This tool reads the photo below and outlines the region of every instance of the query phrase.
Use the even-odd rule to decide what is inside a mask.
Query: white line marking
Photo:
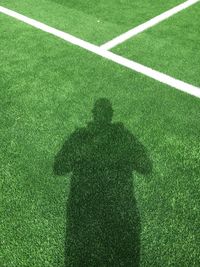
[[[114,47],[122,43],[136,35],[161,22],[164,20],[165,20],[177,13],[181,11],[198,2],[200,1],[198,0],[189,0],[185,2],[163,13],[138,26],[132,29],[109,41],[102,45],[100,46],[105,50],[109,50]]]
[[[166,84],[179,90],[200,98],[200,88],[196,87],[192,85],[176,79],[160,72],[152,69],[136,62],[132,61],[121,56],[115,54],[109,51],[104,50],[97,46],[82,40],[69,34],[56,29],[37,21],[22,15],[18,13],[8,9],[0,6],[0,12],[1,12],[7,15],[15,18],[28,24],[45,32],[47,32],[64,40],[70,43],[85,49],[107,59],[133,70],[139,73],[141,73],[155,80],[159,81],[164,84]]]

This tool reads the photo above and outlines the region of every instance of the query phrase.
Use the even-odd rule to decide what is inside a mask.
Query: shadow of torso
[[[65,266],[88,266],[114,266],[139,266],[140,256],[140,218],[134,193],[132,173],[135,170],[141,173],[146,174],[150,172],[151,166],[145,150],[141,143],[124,127],[122,123],[112,123],[101,125],[90,122],[86,128],[79,129],[72,134],[64,144],[62,148],[56,157],[54,168],[55,174],[62,175],[72,171],[71,186],[67,204],[67,222],[65,252]]]

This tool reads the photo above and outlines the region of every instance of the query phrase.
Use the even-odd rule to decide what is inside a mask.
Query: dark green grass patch
[[[141,1],[90,1],[90,3],[87,1],[65,1],[59,0],[55,1],[47,0],[1,0],[1,5],[14,10],[32,18],[64,31],[95,44],[101,44],[108,41],[135,26],[136,26],[174,6],[182,1],[178,0],[162,1],[164,0],[154,1],[144,1],[141,5]]]
[[[131,39],[112,50],[117,53],[167,74],[179,79],[197,86],[200,86],[200,77],[199,73],[200,67],[200,16],[199,18],[200,10],[200,4],[198,3],[194,5],[154,27]]]
[[[145,0],[141,2],[137,0],[133,1],[127,0],[103,0],[97,1],[99,0],[90,1],[88,0],[84,1],[78,0],[75,2],[72,0],[51,0],[52,2],[56,2],[68,7],[79,10],[87,14],[94,15],[98,18],[103,21],[107,21],[118,25],[119,26],[123,25],[125,29],[136,26],[175,6],[184,1],[178,0],[171,0],[167,1],[159,0],[155,1],[155,0],[151,1]]]
[[[183,93],[138,74],[65,42],[1,14],[0,49],[1,58],[0,65],[0,130],[1,136],[0,140],[1,214],[1,252],[0,265],[4,267],[34,267],[64,267],[65,238],[66,219],[66,202],[69,196],[71,179],[71,174],[60,177],[53,174],[54,159],[64,142],[77,128],[85,127],[92,118],[91,111],[95,101],[101,97],[109,99],[114,111],[114,122],[121,122],[130,133],[139,139],[145,148],[153,165],[152,173],[148,176],[134,172],[133,177],[135,196],[140,214],[141,230],[141,266],[198,266],[199,259],[197,233],[199,226],[199,199],[198,195],[200,158],[199,151],[199,112],[200,104],[198,99]],[[112,235],[119,236],[118,229],[114,228]],[[91,206],[88,204],[88,214]],[[96,211],[100,206],[96,205]]]

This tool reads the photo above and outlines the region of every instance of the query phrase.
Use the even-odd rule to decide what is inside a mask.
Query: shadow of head
[[[64,143],[63,146],[56,156],[54,164],[54,172],[59,175],[64,175],[72,171],[71,185],[67,205],[67,222],[65,254],[66,263],[65,266],[114,266],[139,266],[140,256],[140,218],[134,193],[133,180],[132,173],[135,171],[140,173],[146,175],[151,173],[152,166],[145,148],[131,132],[121,123],[112,123],[113,111],[112,105],[108,99],[102,98],[96,101],[92,110],[93,116],[93,121],[89,122],[87,126],[79,129],[72,133]]]
[[[95,123],[99,123],[102,124],[107,123],[111,123],[113,115],[113,111],[111,103],[108,99],[104,98],[101,98],[96,101],[92,110],[93,115],[93,119]]]

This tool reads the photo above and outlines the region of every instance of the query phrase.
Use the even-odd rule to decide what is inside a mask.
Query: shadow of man
[[[54,173],[58,175],[64,175],[72,171],[71,186],[67,206],[67,222],[65,252],[65,266],[90,267],[108,266],[111,267],[123,266],[127,267],[132,266],[139,266],[140,256],[140,218],[134,193],[132,174],[134,170],[145,175],[151,172],[151,163],[144,147],[121,123],[112,123],[113,110],[110,101],[104,98],[102,98],[96,101],[93,110],[93,121],[88,123],[87,127],[76,130],[65,142],[63,146],[56,156],[54,164]]]

